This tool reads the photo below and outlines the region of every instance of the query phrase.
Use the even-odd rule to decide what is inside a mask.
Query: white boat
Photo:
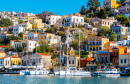
[[[120,72],[116,69],[107,69],[109,70],[102,69],[104,70],[99,70],[93,73],[94,76],[99,76],[112,77],[120,77]]]
[[[72,75],[73,76],[91,76],[91,72],[85,71],[84,72],[81,68],[78,70],[73,72]]]
[[[48,75],[49,73],[48,69],[47,71],[46,68],[42,68],[40,69],[39,67],[38,69],[32,70],[20,70],[20,75]]]

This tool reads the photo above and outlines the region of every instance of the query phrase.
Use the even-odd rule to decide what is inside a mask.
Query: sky
[[[86,6],[88,1],[89,0],[19,0],[21,1],[17,0],[0,0],[0,12],[5,11],[12,11],[10,10],[17,12],[19,11],[24,12],[34,13],[35,14],[42,13],[42,11],[46,11],[53,12],[57,15],[62,15],[71,14],[79,12],[83,4],[84,5]],[[103,0],[100,0],[101,5],[103,4]]]

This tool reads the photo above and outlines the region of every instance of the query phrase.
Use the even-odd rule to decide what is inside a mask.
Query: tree
[[[82,15],[85,15],[86,13],[86,9],[84,5],[83,5],[80,11],[81,16]]]
[[[106,19],[107,15],[106,14],[106,10],[102,9],[101,9],[99,13],[99,17],[103,19]]]
[[[48,43],[43,43],[43,44],[37,47],[37,52],[40,53],[51,53],[53,50],[54,49],[50,47],[52,46],[48,45]],[[34,48],[33,52],[35,53],[36,52],[36,48]]]
[[[23,23],[23,20],[20,20],[17,22],[22,23]]]
[[[8,19],[4,18],[0,20],[0,26],[4,27],[8,27],[12,25],[13,25],[12,21],[11,21]]]
[[[85,15],[84,17],[84,22],[88,23],[89,21],[89,20]]]
[[[20,40],[21,38],[17,36],[11,35],[13,36],[9,36],[6,38],[2,39],[1,44],[2,44],[6,45],[10,43],[10,40]]]
[[[79,41],[77,40],[73,40],[75,41],[71,41],[73,42],[71,43],[73,48],[76,50],[79,48]]]
[[[109,37],[108,37],[110,41],[117,41],[117,34],[115,32],[111,32]]]
[[[110,26],[111,30],[114,26],[114,24],[111,24]]]
[[[121,22],[122,25],[123,23],[123,25],[127,23],[129,20],[129,18],[125,15],[118,15],[116,18],[117,20]]]
[[[102,36],[106,36],[106,34],[110,32],[110,28],[106,26],[100,26],[99,28],[98,35]]]
[[[87,6],[91,11],[92,13],[92,11],[95,12],[96,10],[100,5],[100,4],[99,0],[89,0],[87,4]]]
[[[125,5],[126,0],[120,0],[120,1],[122,5],[122,6],[126,6]]]
[[[55,59],[57,57],[57,53],[53,53],[52,59]]]
[[[45,32],[50,33],[54,33],[54,34],[58,31],[58,27],[56,26],[54,26],[50,28],[45,31]]]
[[[37,33],[40,33],[40,30],[37,29]],[[31,30],[31,32],[36,32],[36,30]]]
[[[23,52],[24,49],[21,47],[19,47],[18,50],[19,52]]]
[[[80,32],[80,39],[81,41],[85,39],[84,33],[82,32]],[[75,39],[79,40],[79,33],[76,33],[73,35]]]
[[[21,36],[25,33],[21,32],[17,35],[20,37],[23,37]]]

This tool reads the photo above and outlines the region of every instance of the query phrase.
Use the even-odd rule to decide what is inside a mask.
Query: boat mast
[[[68,26],[67,38],[67,67],[69,67],[68,58],[68,41],[69,39],[68,38],[69,34],[68,36],[69,31],[69,27]]]
[[[80,28],[79,30],[79,69],[80,67]]]
[[[37,44],[36,46],[36,69],[37,67]],[[35,33],[36,37],[36,42],[37,40],[37,29],[35,25],[35,29],[36,35]],[[39,17],[38,20],[37,27],[39,22]]]
[[[60,71],[61,69],[61,64],[62,66],[61,59],[61,40],[60,43]]]

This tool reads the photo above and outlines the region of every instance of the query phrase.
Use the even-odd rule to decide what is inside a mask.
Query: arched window
[[[124,59],[124,63],[126,63],[126,59]]]
[[[121,58],[121,63],[123,63],[123,60]]]

